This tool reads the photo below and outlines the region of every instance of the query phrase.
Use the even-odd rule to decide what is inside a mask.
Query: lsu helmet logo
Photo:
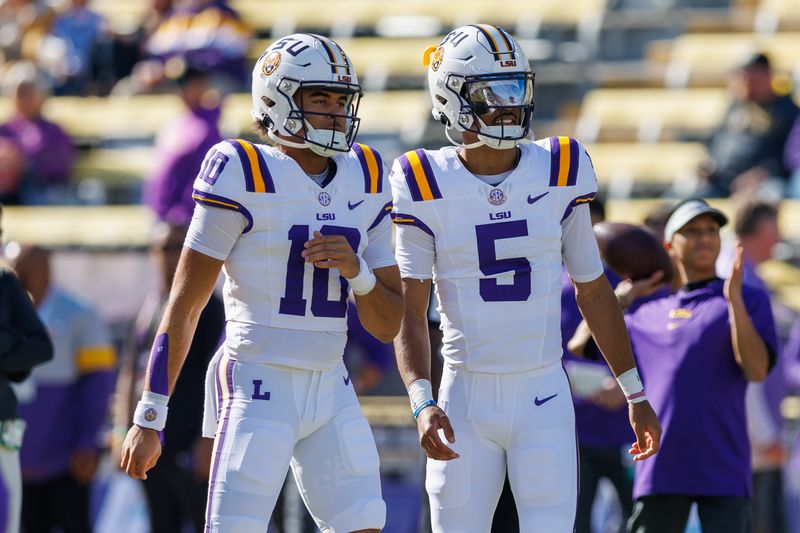
[[[268,76],[272,74],[276,70],[280,64],[281,60],[281,53],[278,51],[272,51],[267,55],[263,61],[262,70],[263,73]]]
[[[431,68],[434,72],[438,70],[441,65],[443,58],[444,49],[441,46],[437,48],[432,57],[431,64]]]

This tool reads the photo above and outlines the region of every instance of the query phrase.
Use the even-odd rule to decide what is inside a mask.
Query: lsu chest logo
[[[271,51],[265,58],[262,65],[262,71],[265,75],[269,76],[277,69],[280,64],[281,60],[281,53],[278,51]]]
[[[436,49],[433,55],[431,61],[431,68],[435,73],[439,69],[443,60],[444,48],[441,46]]]

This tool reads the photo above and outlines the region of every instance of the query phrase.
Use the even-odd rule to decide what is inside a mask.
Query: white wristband
[[[416,418],[420,411],[424,408],[430,405],[435,405],[432,394],[432,386],[430,381],[426,379],[418,379],[411,383],[408,388],[408,394],[413,415]]]
[[[619,385],[625,396],[628,403],[639,403],[647,400],[642,382],[641,381],[637,368],[634,367],[616,377]]]
[[[158,431],[163,431],[167,418],[169,397],[148,391],[143,391],[142,398],[138,403],[133,418],[134,424],[143,428],[152,429]]]
[[[359,272],[355,277],[348,279],[348,283],[354,294],[359,296],[367,294],[373,290],[377,282],[377,278],[370,269],[363,257],[359,256],[359,263],[360,265]]]

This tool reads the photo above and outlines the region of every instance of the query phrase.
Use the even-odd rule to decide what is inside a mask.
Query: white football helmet
[[[446,126],[446,135],[453,144],[468,148],[486,145],[496,149],[509,149],[528,140],[533,108],[533,89],[534,75],[526,57],[519,44],[503,29],[486,24],[465,25],[448,33],[435,50],[428,49],[425,60],[428,64],[428,84],[433,106],[432,115]],[[499,124],[485,124],[479,116],[498,111],[519,110],[519,119],[511,124],[503,122],[503,112],[498,114]],[[469,131],[477,134],[479,141],[466,145],[455,140],[451,135],[452,128],[458,131]]]
[[[252,79],[253,118],[267,129],[270,138],[277,143],[298,148],[308,148],[320,155],[326,156],[349,151],[357,133],[359,122],[357,111],[362,92],[351,62],[340,46],[330,39],[319,35],[297,33],[283,38],[271,44],[255,64]],[[312,114],[323,115],[304,110],[293,98],[300,89],[321,88],[327,91],[339,92],[349,95],[345,115],[326,115],[344,119],[345,127],[343,132],[331,129],[316,129],[309,124],[307,117]],[[281,138],[277,134],[297,140]]]

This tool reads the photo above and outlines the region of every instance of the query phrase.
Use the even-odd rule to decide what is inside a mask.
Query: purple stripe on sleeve
[[[415,226],[432,236],[435,236],[433,232],[430,227],[423,222],[417,218],[411,215],[399,213],[392,213],[391,216],[393,223],[398,224]]]
[[[579,146],[577,140],[571,138],[569,139],[570,157],[570,167],[567,179],[567,186],[575,186],[577,179],[577,175],[579,167]]]
[[[163,395],[168,395],[168,337],[167,333],[163,333],[156,338],[152,349],[148,367],[148,377],[149,389],[151,392]]]
[[[407,156],[404,153],[399,159],[406,180],[412,197],[412,201],[422,201],[422,195],[415,178],[413,170]]]
[[[363,150],[358,143],[353,143],[352,148],[356,154],[360,164],[364,178],[365,192],[369,193],[371,188],[371,182],[370,175],[366,161],[366,157]]]
[[[591,202],[595,197],[596,193],[592,192],[575,198],[569,203],[561,220],[562,224],[570,215],[577,206]]]
[[[255,192],[254,180],[248,156],[245,150],[241,145],[241,144],[234,140],[226,140],[227,143],[234,147],[238,154],[244,174],[246,189],[247,192]]]
[[[382,158],[379,152],[373,149],[372,151],[375,158],[378,170],[377,191],[379,193],[383,192],[382,191],[383,176],[384,170]]]
[[[368,228],[367,231],[371,230],[378,226],[383,219],[390,213],[393,205],[391,201],[385,204],[375,219],[372,223]]]
[[[224,415],[220,422],[221,426],[218,430],[216,437],[217,441],[216,446],[216,453],[212,458],[211,473],[208,493],[206,515],[206,531],[209,531],[212,514],[212,507],[214,500],[214,492],[217,478],[223,453],[227,430],[229,420],[232,406],[234,393],[233,382],[233,370],[235,365],[235,361],[228,359],[226,362],[226,380],[229,393],[225,400]],[[219,378],[217,373],[217,386],[220,387]]]
[[[442,195],[438,187],[433,170],[432,169],[429,161],[423,149],[419,149],[415,151],[418,155],[432,194],[434,199],[442,198]]]
[[[257,147],[253,146],[257,156],[258,163],[262,176],[265,186],[265,193],[275,193],[275,185],[268,167],[265,161],[261,152]]]
[[[558,178],[560,162],[560,145],[558,137],[553,136],[549,138],[550,146],[551,163],[550,168],[550,181],[549,185],[552,187],[558,186]]]
[[[243,205],[236,201],[222,196],[209,193],[197,189],[193,189],[192,197],[195,202],[214,207],[231,210],[239,212],[248,220],[248,222],[242,233],[247,233],[252,229],[254,221],[251,213]]]

